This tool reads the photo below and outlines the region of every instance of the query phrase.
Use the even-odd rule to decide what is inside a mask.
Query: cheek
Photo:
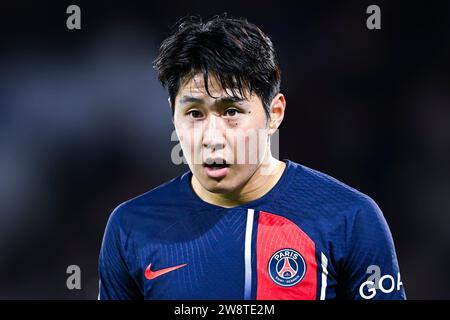
[[[188,161],[191,162],[193,161],[195,157],[198,157],[198,154],[201,150],[202,141],[201,138],[202,137],[201,132],[197,130],[193,127],[189,125],[177,125],[176,128],[177,134],[180,141],[180,144],[184,154]]]
[[[253,111],[249,111],[241,120],[239,123],[239,127],[241,127],[245,129],[253,129],[257,130],[265,128],[267,125],[267,118],[264,112],[265,111],[257,112]]]
[[[234,155],[235,163],[240,164],[251,165],[255,165],[260,163],[264,156],[268,146],[267,139],[268,139],[267,130],[263,128],[260,129],[256,128],[251,128],[246,130],[237,130],[233,131],[233,136],[228,139],[229,144],[232,148]]]
[[[226,121],[227,127],[233,129],[235,129],[242,125],[241,124],[239,120],[240,119],[230,119]]]
[[[178,125],[177,127],[176,125],[176,130],[179,141],[180,144],[184,154],[186,157],[190,157],[190,155],[192,152],[193,137],[190,133],[190,131],[183,127]]]

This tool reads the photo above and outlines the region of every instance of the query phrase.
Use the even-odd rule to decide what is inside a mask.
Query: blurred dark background
[[[331,175],[371,196],[383,210],[394,237],[405,289],[409,299],[450,299],[450,99],[450,6],[448,2],[365,1],[348,3],[249,0],[216,2],[196,1],[114,1],[2,2],[0,9],[0,299],[97,299],[97,259],[105,225],[110,212],[120,203],[142,193],[187,170],[187,166],[175,166],[170,161],[172,124],[166,95],[151,67],[160,43],[177,20],[187,14],[199,14],[206,18],[222,12],[245,17],[260,27],[275,43],[282,69],[282,91],[287,97],[286,117],[280,131],[280,158],[287,158]],[[66,268],[74,263],[82,269],[82,290],[66,289]],[[81,30],[68,30],[66,9],[72,3],[81,7]],[[368,30],[366,9],[372,3],[381,7],[381,30]]]

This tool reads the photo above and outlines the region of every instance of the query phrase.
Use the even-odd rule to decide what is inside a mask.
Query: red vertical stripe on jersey
[[[317,277],[317,265],[315,253],[315,243],[295,223],[284,217],[274,214],[260,211],[258,223],[257,240],[257,290],[256,299],[261,300],[279,300],[283,299],[298,300],[311,300],[316,299]],[[283,287],[275,283],[269,275],[268,266],[269,261],[273,254],[279,250],[285,248],[290,248],[299,252],[304,258],[306,265],[306,273],[303,279],[297,284],[291,287]]]

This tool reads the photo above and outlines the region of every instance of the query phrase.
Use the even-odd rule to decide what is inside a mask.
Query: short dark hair
[[[280,90],[281,73],[273,44],[269,38],[255,25],[242,18],[229,17],[226,13],[214,17],[205,22],[199,16],[189,16],[182,19],[175,25],[174,30],[161,44],[158,57],[154,60],[154,68],[159,72],[159,80],[167,90],[170,98],[173,116],[175,104],[175,98],[181,85],[198,73],[202,73],[204,78],[206,92],[212,97],[208,88],[208,78],[211,73],[215,76],[223,89],[229,89],[234,96],[246,97],[246,89],[250,94],[254,92],[261,100],[267,116],[269,116],[269,109],[271,101]]]

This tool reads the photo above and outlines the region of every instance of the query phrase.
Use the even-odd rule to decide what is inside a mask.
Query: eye
[[[193,118],[201,118],[203,115],[200,111],[196,110],[192,110],[188,112],[188,115]]]
[[[225,113],[226,116],[232,117],[236,116],[239,112],[240,111],[234,108],[230,108],[226,110]]]

